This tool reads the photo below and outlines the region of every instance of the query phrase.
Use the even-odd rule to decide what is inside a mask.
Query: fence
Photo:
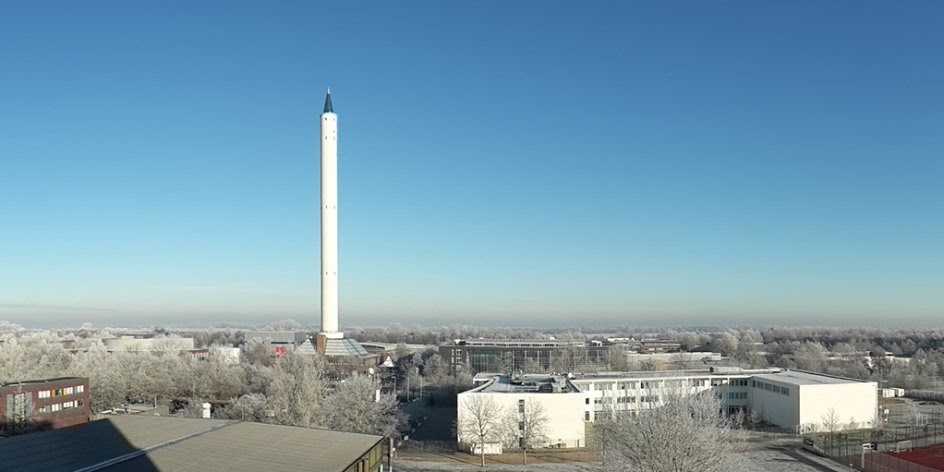
[[[906,444],[911,448],[925,448],[944,443],[944,423],[934,423],[925,425],[888,427],[880,430],[861,430],[837,433],[828,433],[810,436],[814,446],[836,462],[869,472],[941,472],[941,469],[935,469],[911,462],[895,456],[896,451],[901,449],[902,444]],[[866,450],[863,458],[863,447],[870,444],[875,450]],[[920,455],[912,453],[908,456]]]
[[[856,470],[868,472],[941,472],[940,469],[936,469],[918,464],[895,457],[892,453],[879,453],[867,452],[864,456],[864,468],[862,468],[863,455],[840,457],[834,457],[832,459],[845,465],[850,465]]]
[[[419,441],[410,439],[401,442],[398,447],[400,450],[407,451],[417,451],[443,453],[455,453],[457,450],[457,443],[454,441],[428,440],[423,440]]]

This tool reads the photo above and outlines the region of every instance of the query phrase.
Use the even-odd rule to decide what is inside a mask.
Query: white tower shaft
[[[321,334],[328,338],[344,338],[338,327],[338,313],[339,309],[338,298],[338,213],[337,209],[338,197],[337,132],[337,116],[332,109],[329,92],[326,98],[325,109],[321,117]]]

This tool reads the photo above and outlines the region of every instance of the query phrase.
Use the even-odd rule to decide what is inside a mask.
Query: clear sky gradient
[[[944,315],[944,8],[939,1],[889,2],[542,2],[68,2],[7,2],[0,7],[0,317],[24,324],[137,324],[293,319],[319,323],[319,119],[325,89],[330,85],[339,119],[341,326],[387,323],[561,326],[660,324],[933,324]]]

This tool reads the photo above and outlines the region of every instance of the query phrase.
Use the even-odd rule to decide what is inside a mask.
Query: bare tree
[[[841,418],[834,408],[829,408],[829,410],[821,417],[823,428],[825,432],[831,434],[836,432],[840,430],[842,426]]]
[[[527,464],[527,450],[535,447],[547,440],[547,432],[549,420],[541,403],[534,401],[528,401],[521,399],[517,410],[506,411],[504,422],[506,436],[512,445],[521,449],[523,454],[523,464]]]
[[[731,463],[742,439],[740,434],[735,430],[735,420],[721,413],[721,402],[710,391],[696,394],[676,395],[661,406],[634,412],[620,412],[610,422],[603,424],[603,451],[605,460],[604,469],[608,471],[680,472],[718,472],[731,470]]]
[[[491,396],[479,394],[466,395],[464,401],[460,400],[458,419],[458,431],[459,441],[472,443],[473,447],[477,444],[480,448],[481,466],[485,467],[485,458],[486,442],[500,440],[503,414],[503,409]]]

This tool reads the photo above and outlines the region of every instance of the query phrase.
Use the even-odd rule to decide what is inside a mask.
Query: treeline
[[[13,331],[0,335],[0,383],[68,376],[89,377],[90,406],[94,412],[112,410],[128,403],[162,403],[175,401],[193,406],[208,402],[215,406],[214,416],[279,424],[393,436],[402,420],[394,394],[377,394],[381,379],[367,376],[354,376],[341,381],[327,378],[325,360],[319,355],[295,355],[272,357],[272,347],[261,343],[251,343],[244,352],[251,354],[234,358],[213,345],[207,359],[193,358],[188,354],[161,347],[145,352],[108,352],[101,340],[103,333],[79,335],[72,333],[41,332],[33,333]]]

